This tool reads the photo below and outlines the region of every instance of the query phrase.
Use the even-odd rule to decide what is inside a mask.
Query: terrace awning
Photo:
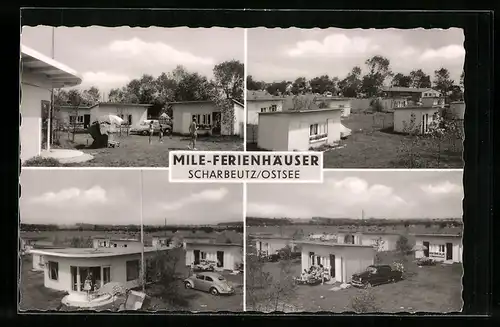
[[[82,79],[76,71],[28,47],[21,45],[21,58],[22,70],[27,70],[34,74],[38,74],[43,75],[49,79],[53,88],[73,87],[82,83]]]

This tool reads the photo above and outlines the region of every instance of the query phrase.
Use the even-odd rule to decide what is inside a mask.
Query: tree
[[[206,77],[202,76],[197,73],[188,73],[178,82],[178,86],[175,93],[175,97],[176,101],[195,101],[210,100],[213,95],[212,93],[213,89],[213,85],[208,81]]]
[[[393,78],[391,83],[393,87],[410,87],[410,86],[412,82],[411,76],[405,75],[401,73],[397,73]]]
[[[306,83],[307,81],[305,77],[298,77],[292,85],[292,93],[296,95],[300,93],[305,92],[306,87]]]
[[[430,76],[426,74],[420,69],[410,72],[410,76],[411,80],[410,86],[416,88],[429,88],[431,87],[431,83]]]
[[[449,98],[450,102],[463,100],[463,92],[462,88],[458,85],[453,85],[450,87],[449,94]]]
[[[454,84],[454,81],[450,79],[450,75],[449,71],[445,68],[440,68],[434,72],[435,76],[434,81],[434,85],[436,89],[440,91],[443,96],[448,97],[449,93],[449,92]]]
[[[396,250],[401,253],[400,254],[404,255],[408,254],[411,250],[411,247],[409,243],[408,238],[404,235],[400,235],[396,243]]]
[[[360,80],[361,72],[361,68],[356,65],[346,77],[338,83],[338,87],[340,90],[343,96],[348,97],[356,97],[360,91],[361,83],[361,78]]]
[[[234,60],[230,61],[226,61],[216,65],[213,70],[215,82],[216,87],[223,91],[227,99],[234,99],[243,102],[243,87],[244,65],[240,61]]]
[[[265,83],[264,82],[260,82],[253,80],[252,74],[247,76],[246,84],[247,90],[254,91],[261,90],[265,87]]]
[[[100,92],[98,88],[94,86],[92,86],[92,87],[88,89],[83,91],[81,95],[83,103],[88,106],[91,106],[96,104],[100,102],[101,96]]]
[[[375,96],[379,94],[385,82],[388,77],[392,76],[389,59],[378,55],[366,60],[365,63],[367,66],[369,72],[363,77],[361,89],[369,96]]]
[[[328,91],[334,93],[335,91],[335,80],[331,79],[330,79],[328,75],[322,75],[322,76],[311,79],[310,82],[312,92],[315,93],[323,94]]]
[[[460,78],[460,86],[463,92],[464,88],[465,90],[464,83],[465,75],[465,71],[462,71]]]

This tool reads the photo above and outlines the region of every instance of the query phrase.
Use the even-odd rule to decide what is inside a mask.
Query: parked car
[[[130,129],[130,133],[137,134],[146,135],[144,136],[149,135],[150,123],[153,122],[153,133],[155,134],[159,133],[160,129],[160,124],[159,120],[145,120],[140,123],[136,125]],[[169,124],[163,124],[162,122],[161,127],[163,130],[164,134],[168,134],[172,131],[172,126]]]
[[[267,256],[267,261],[270,262],[276,262],[280,260],[281,258],[280,254],[278,253],[274,253],[276,254],[271,254]]]
[[[357,287],[361,287],[374,286],[398,281],[402,279],[402,272],[398,270],[394,270],[390,265],[370,265],[364,272],[357,274],[352,275],[351,285]]]
[[[211,272],[207,272],[203,273],[199,273],[195,274],[184,280],[185,288],[198,290],[208,292],[213,295],[226,294],[234,294],[234,287],[221,275],[217,273]]]
[[[213,261],[205,260],[201,260],[199,263],[194,265],[194,270],[199,271],[214,271],[217,263]]]

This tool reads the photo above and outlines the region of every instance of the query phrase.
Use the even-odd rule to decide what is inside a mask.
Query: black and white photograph
[[[464,194],[461,170],[408,171],[366,170],[325,171],[324,184],[281,184],[247,184],[246,225],[247,241],[245,271],[246,275],[246,310],[262,312],[348,312],[363,313],[434,312],[438,313],[461,312],[463,307],[462,292],[463,217],[462,204]]]
[[[238,184],[169,184],[168,170],[104,169],[25,169],[21,175],[22,191],[20,202],[21,222],[19,235],[20,239],[19,311],[46,310],[69,312],[84,310],[106,311],[186,311],[190,312],[211,311],[242,312],[243,307],[243,188]]]
[[[246,91],[247,129],[247,149],[257,151],[323,151],[325,168],[463,168],[462,156],[464,135],[463,122],[465,109],[464,94],[464,31],[458,28],[442,29],[302,29],[294,28],[282,29],[254,28],[248,30]]]
[[[228,151],[241,151],[244,147],[244,30],[225,28],[158,28],[102,27],[98,26],[78,27],[23,26],[21,38],[21,86],[22,96],[20,109],[22,120],[20,129],[21,159],[24,166],[60,167],[168,167],[169,150]]]

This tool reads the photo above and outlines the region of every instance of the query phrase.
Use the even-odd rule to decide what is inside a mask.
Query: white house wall
[[[411,119],[411,115],[414,114],[415,116],[415,125],[420,130],[423,123],[422,118],[424,114],[429,114],[428,123],[429,125],[433,120],[433,115],[438,112],[438,108],[427,108],[425,109],[413,108],[411,109],[396,109],[394,112],[394,131],[399,132],[404,132],[405,123],[409,126]]]
[[[335,111],[323,111],[304,113],[290,114],[289,131],[288,144],[288,148],[280,151],[307,151],[310,147],[315,148],[326,144],[331,145],[340,140],[341,125],[340,120],[341,113],[339,109]],[[318,123],[323,123],[327,121],[327,127],[328,135],[326,140],[320,141],[310,142],[309,137],[309,133],[310,125]]]
[[[245,112],[244,107],[241,106],[235,103],[234,104],[234,115],[235,119],[233,123],[234,127],[233,128],[233,135],[237,135],[241,137],[242,139],[244,136],[244,131],[245,127],[244,124]]]
[[[32,254],[32,269],[35,271],[44,271],[45,267],[44,266],[44,258],[42,255],[36,254]]]
[[[350,115],[351,111],[351,100],[349,99],[334,99],[336,100],[330,99],[324,99],[317,102],[319,103],[323,102],[327,104],[328,108],[333,109],[340,109],[342,118],[343,117],[347,117]]]
[[[396,248],[396,244],[398,236],[388,235],[363,235],[362,237],[361,244],[364,245],[375,245],[378,240],[380,239],[382,240],[382,244],[380,244],[377,250],[381,252],[386,251],[394,251]]]
[[[173,121],[173,133],[184,134],[184,135],[189,134],[189,127],[192,121],[192,115],[197,114],[203,115],[204,114],[210,114],[217,111],[214,104],[208,102],[206,103],[192,103],[174,104],[172,105]],[[199,134],[204,132],[201,130],[199,130]],[[213,124],[213,115],[211,118]]]
[[[453,247],[452,248],[452,262],[462,263],[463,247],[461,238],[457,237],[428,236],[418,236],[416,239],[416,246],[423,246],[423,241],[429,242],[430,247],[441,245],[445,245],[445,254],[444,258],[429,256],[433,259],[437,261],[446,261],[446,243],[452,243]],[[416,259],[424,257],[424,251],[420,250],[415,252]]]
[[[51,100],[50,88],[51,88],[49,80],[41,75],[33,74],[25,70],[22,74],[22,81],[21,88],[22,94],[20,111],[22,116],[22,123],[20,129],[21,155],[21,159],[23,162],[33,157],[40,155],[41,149],[41,136],[42,138],[41,125],[42,122],[41,117],[41,103],[43,100],[47,101]]]
[[[258,147],[263,149],[275,151],[288,151],[288,142],[289,116],[291,115],[277,114],[262,114],[260,118],[257,139]]]
[[[316,265],[316,257],[320,255],[320,261],[323,266],[329,270],[332,265],[335,265],[335,277],[336,281],[347,283],[350,282],[353,274],[363,271],[370,265],[374,264],[375,249],[363,247],[342,247],[330,245],[325,245],[303,244],[301,260],[302,264],[302,270],[310,268],[310,263],[309,252],[314,252],[315,259],[314,265]],[[335,255],[335,263],[330,262],[330,254]]]
[[[44,283],[45,287],[56,290],[72,292],[71,266],[87,267],[102,266],[109,266],[110,268],[111,281],[124,284],[126,288],[130,289],[138,286],[139,280],[126,281],[126,261],[141,260],[141,254],[134,254],[132,255],[128,255],[97,258],[65,258],[49,256],[44,256],[45,260]],[[49,261],[58,262],[58,280],[56,281],[49,278]]]
[[[276,105],[277,107],[276,111],[283,111],[283,101],[278,99],[276,100],[269,100],[261,101],[263,100],[253,101],[247,101],[246,105],[247,115],[247,124],[254,125],[259,125],[259,113],[261,112],[261,108],[269,108],[273,105]]]
[[[236,267],[236,265],[242,263],[243,256],[241,247],[233,246],[220,246],[209,244],[186,244],[186,266],[191,265],[194,261],[194,250],[198,250],[206,253],[206,260],[213,261],[217,262],[217,251],[224,251],[224,264],[222,268],[225,270],[234,270]]]

